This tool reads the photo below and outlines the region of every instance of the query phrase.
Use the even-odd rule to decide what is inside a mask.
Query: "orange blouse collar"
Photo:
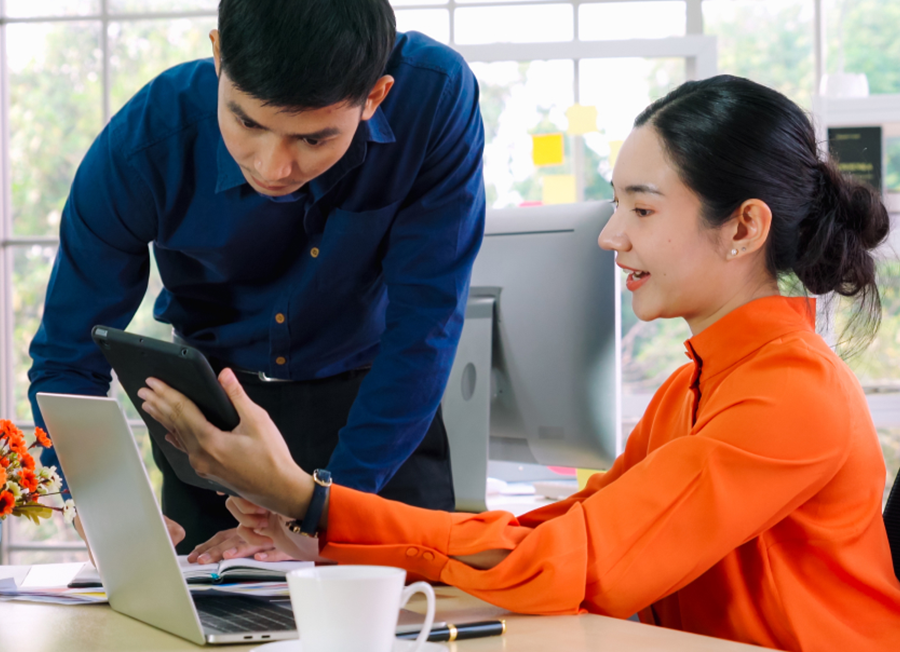
[[[815,298],[771,296],[754,300],[732,311],[698,334],[685,342],[688,356],[702,369],[704,378],[708,378],[728,368],[768,343],[789,333],[800,331],[815,332]]]

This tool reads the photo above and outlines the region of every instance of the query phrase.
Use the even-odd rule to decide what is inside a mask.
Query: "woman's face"
[[[628,273],[626,285],[633,294],[633,311],[642,320],[681,317],[687,320],[694,335],[734,308],[741,284],[735,275],[736,265],[729,265],[729,248],[720,236],[720,230],[709,228],[701,219],[701,201],[681,180],[666,158],[660,139],[652,126],[647,125],[634,129],[623,145],[615,165],[612,182],[617,209],[599,236],[599,243],[602,248],[615,251],[617,264]]]

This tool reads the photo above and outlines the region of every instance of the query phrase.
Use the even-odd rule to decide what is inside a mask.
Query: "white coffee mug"
[[[406,571],[398,568],[379,566],[325,566],[291,571],[287,575],[291,601],[302,647],[302,652],[392,652],[399,611],[415,593],[421,592],[427,597],[427,614],[413,652],[418,652],[424,644],[433,624],[435,608],[435,596],[432,588],[427,582],[417,582],[405,588]]]

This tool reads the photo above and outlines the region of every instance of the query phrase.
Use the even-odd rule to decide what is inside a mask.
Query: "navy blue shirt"
[[[386,70],[396,82],[371,120],[361,122],[348,151],[338,163],[291,196],[273,199],[254,192],[223,143],[217,121],[217,80],[212,59],[190,62],[162,73],[134,96],[99,135],[79,167],[60,224],[60,246],[49,283],[43,320],[31,346],[30,396],[37,423],[43,424],[34,397],[39,391],[105,395],[111,381],[110,368],[89,335],[94,324],[126,328],[146,292],[152,244],[164,288],[155,302],[154,315],[203,352],[238,368],[265,372],[269,377],[298,380],[326,377],[371,364],[329,465],[336,482],[369,492],[379,491],[422,440],[441,400],[462,327],[471,269],[483,236],[485,203],[482,173],[483,131],[476,80],[461,56],[419,33],[400,34]]]

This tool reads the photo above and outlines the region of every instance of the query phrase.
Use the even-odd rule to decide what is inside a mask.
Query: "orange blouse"
[[[900,650],[900,582],[895,578],[880,509],[886,468],[864,395],[852,372],[815,333],[811,300],[768,296],[733,311],[686,343],[691,362],[675,372],[661,387],[628,440],[626,450],[607,473],[594,475],[583,492],[516,519],[509,513],[455,514],[415,508],[337,486],[332,489],[328,529],[320,552],[338,562],[392,565],[459,588],[512,611],[545,614],[600,613],[624,618],[639,611],[643,621],[696,633],[787,650]],[[510,549],[509,557],[491,570],[480,571],[452,558],[491,549]]]

